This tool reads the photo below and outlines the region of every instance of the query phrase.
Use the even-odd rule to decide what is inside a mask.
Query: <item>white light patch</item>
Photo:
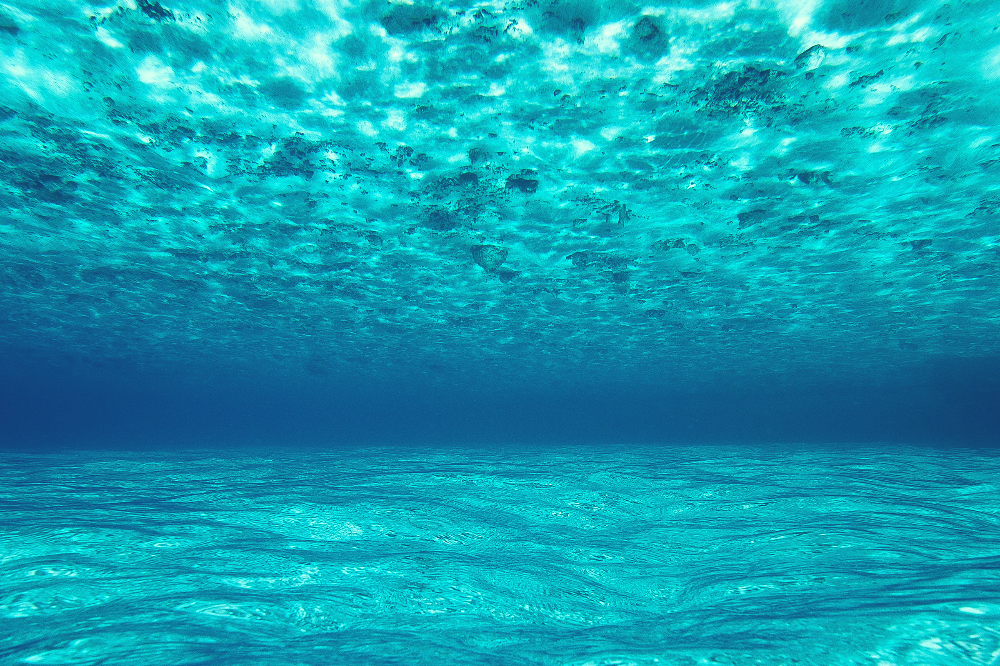
[[[113,37],[110,32],[103,27],[98,27],[95,34],[96,38],[105,45],[111,48],[123,48],[125,45]]]
[[[889,39],[886,46],[892,46],[905,43],[925,42],[932,33],[930,29],[926,27],[924,27],[910,33],[898,33]]]
[[[525,38],[533,35],[533,31],[530,25],[521,19],[517,19],[517,20],[508,25],[505,31],[509,36],[516,38]]]
[[[396,98],[407,99],[419,98],[423,96],[427,89],[426,83],[422,82],[399,83],[395,87],[394,94]]]
[[[99,8],[92,8],[92,10],[96,16],[101,18],[102,20],[106,19],[120,9],[118,3],[110,6]],[[135,10],[138,7],[135,5],[129,5],[129,3],[121,3],[129,9]]]
[[[742,156],[729,162],[729,165],[733,168],[742,171],[748,171],[751,167],[751,160],[749,154],[743,154]]]
[[[205,63],[200,61],[190,68],[193,73],[200,73],[208,68]]]
[[[624,21],[603,26],[599,33],[594,37],[593,42],[599,52],[603,54],[607,54],[611,55],[616,54],[620,51],[620,38],[625,35],[626,25]]]
[[[731,137],[734,147],[747,147],[756,146],[762,142],[758,134],[758,130],[748,127]]]
[[[208,105],[220,110],[228,107],[227,100],[220,96],[213,93],[210,93],[198,88],[192,88],[191,93],[192,99],[197,99],[201,104]]]
[[[980,70],[984,78],[988,80],[995,80],[1000,79],[1000,46],[990,50],[980,62]]]
[[[571,56],[571,48],[568,43],[560,39],[553,42],[543,45],[544,58],[542,58],[541,69],[548,72],[557,73],[567,72],[569,69],[569,65],[566,61]]]
[[[0,67],[9,74],[12,79],[16,79],[23,92],[40,104],[45,98],[43,91],[39,89],[39,84],[50,92],[62,97],[74,92],[74,84],[72,79],[64,74],[47,70],[43,68],[30,67],[25,61],[23,54],[18,50],[14,56],[4,60],[0,58]]]
[[[406,56],[405,50],[399,45],[394,45],[396,46],[391,47],[387,54],[387,58],[390,62],[394,63],[398,63],[404,60]]]
[[[395,130],[402,131],[406,129],[407,125],[404,113],[398,109],[390,109],[387,113],[387,119],[382,124],[384,127]]]
[[[778,10],[784,20],[788,25],[787,33],[793,37],[797,37],[810,27],[815,11],[820,2],[817,0],[793,0],[778,3]]]
[[[137,69],[137,73],[141,82],[149,85],[153,85],[161,87],[171,85],[173,81],[174,73],[171,67],[163,63],[155,56],[149,56],[145,58]]]
[[[571,141],[576,157],[578,157],[591,151],[596,147],[593,143],[585,139],[575,139]]]
[[[39,71],[41,78],[48,91],[62,97],[67,96],[75,92],[75,85],[72,78],[62,73],[44,69]]]
[[[890,95],[894,92],[892,86],[887,84],[879,84],[871,87],[865,97],[864,101],[860,106],[864,108],[878,106],[886,102]]]
[[[790,148],[789,147],[797,140],[793,137],[782,139],[779,143],[779,147],[774,150],[775,155],[785,155],[789,152]]]
[[[378,132],[370,121],[361,121],[356,124],[357,130],[362,133],[370,137],[374,137],[378,135]]]
[[[607,141],[611,141],[618,137],[622,132],[624,128],[611,126],[600,129],[600,135]]]
[[[983,615],[987,612],[979,608],[966,606],[966,607],[960,607],[958,611],[971,614]]]
[[[351,23],[343,18],[341,14],[341,9],[347,4],[339,0],[315,0],[314,5],[330,19],[330,24],[334,29],[334,38],[338,39],[349,34],[353,31],[353,27]]]
[[[916,81],[914,76],[911,75],[907,76],[899,77],[892,79],[888,84],[897,91],[903,92],[908,91],[916,87]]]
[[[321,99],[325,102],[337,106],[343,106],[346,104],[341,97],[334,91],[330,91]]]
[[[793,37],[799,34],[811,24],[812,18],[811,11],[810,13],[800,12],[791,23],[788,30],[788,34]]]
[[[322,79],[333,75],[336,70],[336,54],[329,48],[333,37],[324,33],[313,35],[307,46],[303,50],[303,60],[308,61],[312,66],[311,76],[312,80]]]
[[[842,73],[831,77],[828,81],[825,87],[830,90],[834,90],[842,88],[848,84],[850,80],[848,73]]]
[[[231,7],[230,12],[234,19],[232,24],[235,29],[235,37],[248,41],[256,41],[265,40],[273,34],[273,29],[265,24],[259,24],[254,22],[245,14],[236,9]]]
[[[834,32],[834,33],[811,30],[800,36],[801,51],[803,51],[815,45],[822,45],[827,51],[845,48],[851,43],[852,39],[851,35],[844,35]]]
[[[708,24],[713,21],[731,19],[735,12],[735,8],[741,3],[733,2],[723,2],[700,9],[686,9],[681,12],[687,18],[695,22]]]
[[[81,134],[86,134],[84,135],[93,136],[102,139],[107,140],[111,140],[112,137],[108,135],[87,130],[81,130]]]
[[[653,81],[658,84],[669,83],[674,73],[687,70],[694,68],[694,62],[685,56],[696,54],[700,45],[696,42],[685,43],[683,42],[675,47],[672,45],[669,54],[663,57],[655,63],[656,74]]]
[[[194,153],[194,157],[204,159],[206,164],[206,174],[213,178],[216,172],[217,160],[216,156],[209,151],[203,150],[196,150]]]

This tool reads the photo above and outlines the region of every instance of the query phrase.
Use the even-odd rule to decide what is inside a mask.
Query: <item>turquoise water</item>
[[[662,448],[388,449],[371,448],[334,451],[83,453],[5,455],[0,470],[2,513],[0,544],[0,656],[9,664],[615,664],[870,664],[871,666],[1000,663],[1000,463],[989,453],[887,446],[840,448],[707,446]]]
[[[679,385],[703,389],[790,376],[795,383],[928,381],[931,366],[998,358],[1000,295],[997,176],[1000,172],[1000,55],[994,2],[916,0],[608,3],[591,0],[518,0],[477,3],[179,0],[175,3],[127,0],[94,5],[61,0],[18,0],[0,13],[0,179],[0,246],[4,250],[1,341],[7,354],[65,368],[98,366],[132,372],[255,371],[357,382],[369,377],[404,384],[527,386]]]
[[[0,0],[0,665],[428,664],[768,664],[865,665],[1000,664],[1000,19],[998,0],[671,0],[657,4],[589,0]]]

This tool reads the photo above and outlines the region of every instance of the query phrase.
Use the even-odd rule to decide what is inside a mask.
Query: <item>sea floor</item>
[[[302,450],[0,453],[0,664],[436,664],[623,664],[1000,664],[1000,456],[990,451],[874,446],[868,447],[525,447],[517,450],[388,448]]]

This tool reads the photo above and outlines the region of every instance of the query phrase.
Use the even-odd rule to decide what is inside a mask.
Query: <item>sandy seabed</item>
[[[872,446],[782,447],[674,446],[658,448],[557,447],[508,449],[351,448],[338,450],[81,452],[0,455],[0,651],[3,663],[58,664],[591,664],[995,664],[1000,655],[1000,459],[990,451]]]

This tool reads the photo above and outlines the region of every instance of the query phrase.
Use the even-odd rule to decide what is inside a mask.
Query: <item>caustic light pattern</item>
[[[986,666],[1000,659],[1000,543],[995,539],[999,510],[995,456],[886,447],[882,450],[754,451],[750,447],[678,449],[523,451],[510,455],[478,452],[388,449],[274,455],[167,451],[121,455],[88,453],[8,457],[0,466],[0,659],[9,664],[89,665],[274,664],[662,666],[799,664],[821,666]]]
[[[669,378],[693,370],[734,374],[815,368],[841,372],[853,358],[895,372],[932,355],[989,356],[997,350],[1000,61],[1000,20],[993,2],[896,0],[639,4],[535,0],[483,3],[123,0],[115,4],[26,0],[0,6],[0,271],[3,344],[166,366],[207,353],[293,367],[319,376],[362,369],[484,376],[625,373]]]

